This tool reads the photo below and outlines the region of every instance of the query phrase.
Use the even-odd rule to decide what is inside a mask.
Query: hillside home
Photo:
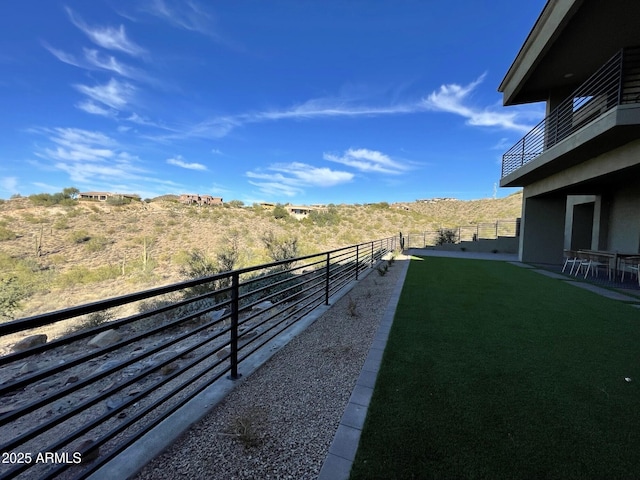
[[[328,210],[323,207],[316,207],[298,206],[288,205],[285,207],[290,215],[299,220],[303,219],[308,217],[311,212],[315,211],[320,212],[324,212]]]
[[[222,205],[223,201],[222,197],[214,197],[210,195],[190,194],[181,194],[178,201],[185,204],[208,205]]]
[[[140,200],[140,196],[136,194],[113,193],[111,192],[82,192],[78,194],[78,200],[91,200],[95,201],[106,202],[108,198],[126,199],[133,200]]]
[[[503,155],[501,187],[523,187],[522,221],[519,254],[522,262],[561,263],[564,249],[587,249],[626,253],[640,252],[640,28],[637,20],[640,16],[640,0],[549,0],[533,27],[499,87],[505,106],[545,101],[547,117]]]

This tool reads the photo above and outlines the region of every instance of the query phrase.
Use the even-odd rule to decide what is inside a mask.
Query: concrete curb
[[[330,448],[319,475],[318,480],[344,480],[348,479],[357,450],[362,430],[387,341],[406,276],[410,261],[408,257],[405,262],[397,262],[402,264],[403,271],[399,277],[379,326],[360,374],[344,412]]]

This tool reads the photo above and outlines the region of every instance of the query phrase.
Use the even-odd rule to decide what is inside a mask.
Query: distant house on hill
[[[81,192],[77,195],[79,200],[90,200],[95,201],[106,202],[110,198],[134,200],[140,200],[140,196],[136,194],[117,193],[107,192]]]
[[[288,213],[295,218],[299,220],[308,217],[311,212],[315,211],[325,211],[328,209],[321,207],[316,207],[300,206],[288,205],[284,208],[286,208]]]
[[[434,197],[436,198],[426,199],[420,199],[416,200],[416,202],[425,203],[435,203],[445,201],[453,201],[457,200],[455,198],[447,197]]]
[[[223,197],[214,197],[210,195],[190,194],[181,194],[178,200],[179,202],[190,205],[194,204],[199,205],[223,205]]]

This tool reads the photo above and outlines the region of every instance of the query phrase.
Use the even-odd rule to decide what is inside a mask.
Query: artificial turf
[[[427,257],[411,261],[381,365],[350,479],[409,479],[413,478],[530,479],[640,478],[640,310],[505,262]]]

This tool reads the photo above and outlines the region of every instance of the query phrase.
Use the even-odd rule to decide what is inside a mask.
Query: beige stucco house
[[[561,263],[564,249],[587,249],[636,253],[640,251],[640,23],[640,0],[549,0],[529,34],[499,87],[505,106],[544,101],[546,105],[546,118],[503,155],[501,187],[523,187],[523,204],[519,254],[522,262]]]

